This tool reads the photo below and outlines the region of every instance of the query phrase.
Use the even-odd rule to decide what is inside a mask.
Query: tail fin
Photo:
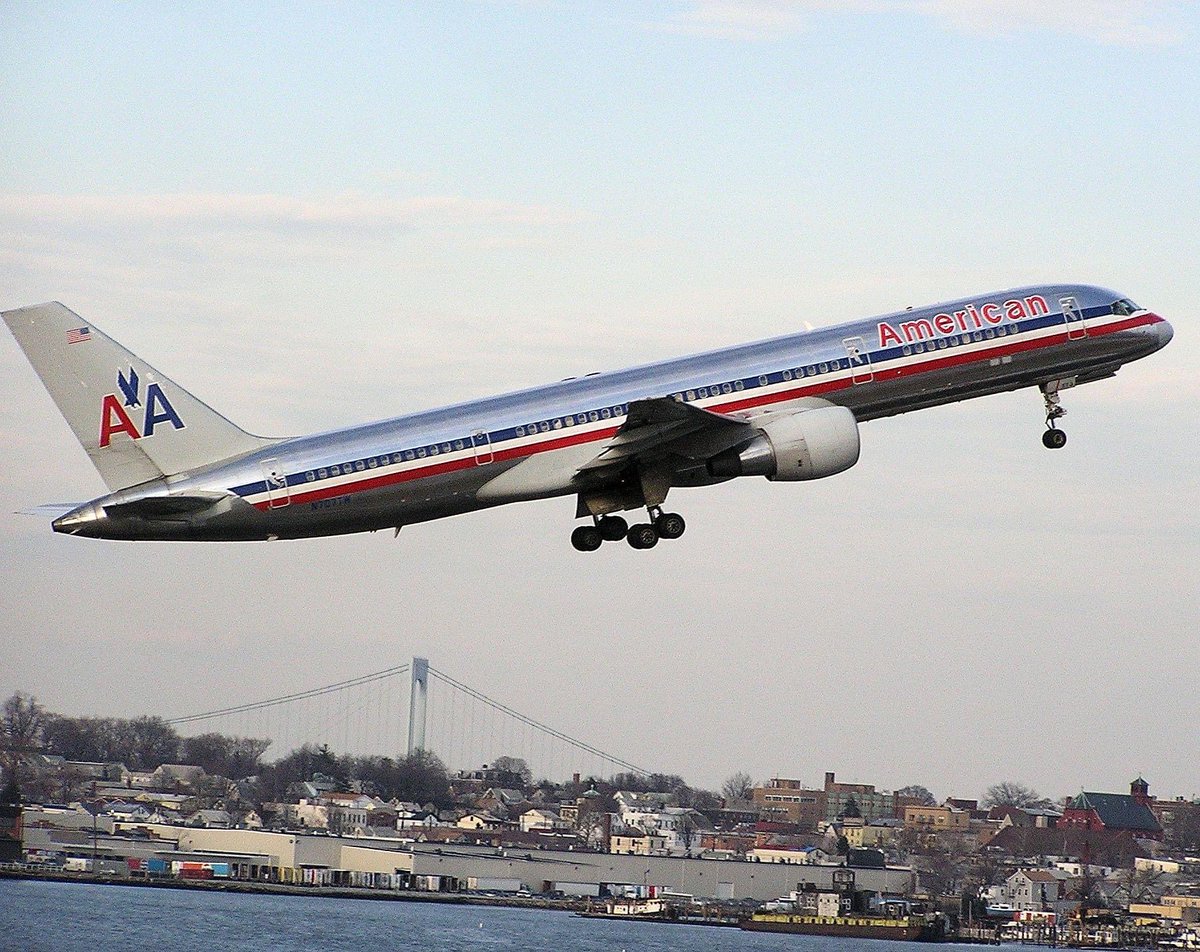
[[[60,303],[54,302],[2,312],[4,319],[108,487],[113,491],[153,478],[170,475],[259,448],[274,441],[246,433]]]

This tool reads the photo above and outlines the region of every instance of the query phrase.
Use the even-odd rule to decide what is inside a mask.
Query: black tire
[[[629,526],[626,520],[619,516],[604,516],[599,521],[598,528],[602,535],[604,541],[619,541],[627,536]]]
[[[680,538],[686,530],[686,523],[682,516],[676,513],[664,513],[659,516],[654,523],[654,527],[660,538],[671,540]]]
[[[648,549],[657,544],[659,537],[653,526],[646,524],[635,524],[629,528],[626,538],[629,545],[635,549]]]
[[[1046,430],[1043,435],[1042,441],[1044,446],[1049,449],[1059,449],[1066,445],[1067,440],[1067,436],[1065,432],[1059,429],[1052,428]]]
[[[594,526],[585,525],[577,527],[571,534],[571,542],[575,549],[584,552],[591,552],[599,549],[603,542],[603,537],[599,529]]]

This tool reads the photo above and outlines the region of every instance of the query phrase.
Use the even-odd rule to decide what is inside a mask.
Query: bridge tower
[[[408,755],[410,756],[418,750],[425,749],[425,736],[429,663],[427,659],[414,657],[411,666],[411,681],[408,732]]]

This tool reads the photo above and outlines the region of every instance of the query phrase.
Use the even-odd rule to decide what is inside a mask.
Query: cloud
[[[817,16],[880,13],[909,13],[927,17],[939,25],[965,33],[999,35],[1021,32],[1046,32],[1079,37],[1110,46],[1173,45],[1184,41],[1180,4],[1171,0],[970,0],[680,0],[676,14],[657,24],[656,28],[677,33],[736,40],[774,40],[805,31]]]
[[[473,199],[455,195],[399,198],[352,192],[326,197],[299,197],[275,194],[180,193],[112,195],[0,194],[0,218],[16,217],[67,223],[182,223],[222,227],[374,229],[416,228],[422,226],[456,226],[483,223],[534,225],[558,223],[570,217],[565,211],[546,206]]]

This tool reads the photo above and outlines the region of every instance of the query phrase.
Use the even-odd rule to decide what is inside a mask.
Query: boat
[[[905,940],[931,940],[935,938],[933,925],[923,917],[912,916],[897,918],[860,915],[832,916],[770,911],[761,911],[738,923],[744,930],[839,937]]]

